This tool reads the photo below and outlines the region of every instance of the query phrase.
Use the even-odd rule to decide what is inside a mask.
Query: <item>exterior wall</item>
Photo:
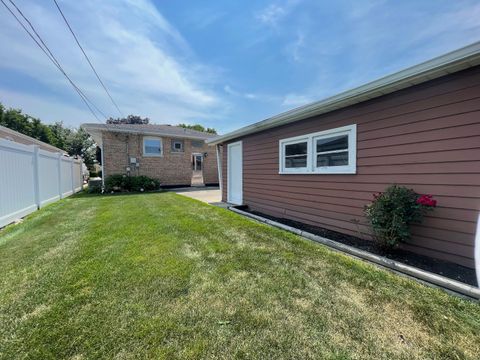
[[[473,267],[475,226],[480,210],[480,67],[475,67],[375,99],[326,114],[257,133],[233,141],[243,140],[244,203],[253,209],[268,214],[320,226],[343,233],[359,236],[360,232],[369,232],[363,213],[364,206],[372,200],[372,194],[383,190],[392,183],[409,186],[419,193],[435,195],[439,206],[425,218],[422,226],[412,226],[413,239],[403,247],[415,252]],[[310,175],[278,174],[278,145],[280,139],[334,128],[357,123],[357,173],[352,175]],[[227,188],[226,179],[227,147],[224,143],[223,150],[223,199],[225,202]]]
[[[109,132],[103,132],[104,166],[105,177],[114,174],[126,174],[126,166],[131,166],[131,175],[145,175],[150,177],[159,179],[162,185],[190,185],[192,176],[192,159],[191,157],[193,153],[207,153],[207,157],[204,157],[204,164],[203,175],[205,184],[214,184],[218,183],[218,177],[216,159],[215,148],[204,144],[202,148],[192,147],[191,140],[184,138],[184,152],[178,153],[171,151],[171,142],[172,138],[162,137],[163,153],[162,157],[148,157],[143,156],[143,135],[137,135]],[[129,164],[130,157],[135,157],[140,165],[137,169]]]

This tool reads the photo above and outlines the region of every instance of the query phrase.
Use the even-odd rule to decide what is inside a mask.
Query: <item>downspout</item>
[[[477,282],[478,287],[480,288],[480,214],[479,214],[477,222],[476,236],[474,248],[475,269],[476,270]]]
[[[105,172],[104,157],[104,153],[103,138],[103,134],[102,132],[102,136],[101,151],[101,160],[102,178],[102,191],[104,191],[105,187]]]
[[[217,144],[216,147],[217,164],[217,168],[219,184],[221,194],[223,194],[223,190],[222,171],[222,160],[220,152],[220,147],[223,145]]]

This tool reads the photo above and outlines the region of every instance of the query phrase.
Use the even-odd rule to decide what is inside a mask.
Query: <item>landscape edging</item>
[[[480,289],[443,276],[439,275],[390,259],[347,245],[286,225],[257,215],[246,212],[232,206],[228,209],[239,214],[290,232],[340,251],[377,264],[408,275],[421,280],[470,297],[480,300]]]

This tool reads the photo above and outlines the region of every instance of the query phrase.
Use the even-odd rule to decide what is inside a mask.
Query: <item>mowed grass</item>
[[[247,219],[226,210],[212,207],[172,193],[116,196],[77,196],[60,201],[28,217],[23,223],[0,231],[0,357],[4,359],[26,358],[31,359],[233,359],[478,359],[480,355],[480,304],[455,297],[340,254],[291,234]]]

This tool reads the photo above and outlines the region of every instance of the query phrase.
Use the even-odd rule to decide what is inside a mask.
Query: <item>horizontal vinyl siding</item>
[[[427,215],[422,225],[412,227],[413,239],[404,247],[410,250],[472,267],[475,226],[480,209],[480,68],[476,67],[382,97],[326,114],[268,130],[231,141],[243,140],[244,203],[253,209],[275,216],[287,218],[357,236],[368,238],[370,232],[363,215],[363,207],[372,200],[372,193],[383,190],[392,183],[406,185],[418,192],[432,194],[438,201],[439,207]],[[357,175],[278,174],[278,144],[281,139],[320,131],[357,123]],[[224,201],[226,197],[227,150],[224,144],[223,161]]]

